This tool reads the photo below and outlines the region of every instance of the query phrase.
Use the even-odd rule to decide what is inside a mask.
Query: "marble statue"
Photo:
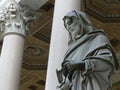
[[[74,10],[72,10],[63,18],[64,24],[65,27],[69,34],[68,50],[67,50],[63,60],[62,65],[61,63],[62,69],[60,70],[56,70],[58,81],[60,84],[57,88],[57,90],[112,90],[111,80],[111,76],[115,69],[116,70],[119,66],[116,57],[114,53],[111,45],[106,35],[103,30],[95,30],[95,29],[88,18],[86,14],[82,12]]]

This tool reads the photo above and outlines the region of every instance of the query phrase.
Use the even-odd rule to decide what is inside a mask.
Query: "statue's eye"
[[[75,18],[76,17],[72,16],[70,17],[69,18],[70,21],[68,22],[71,24],[74,22]]]
[[[63,19],[66,24],[69,25],[70,25],[74,22],[75,18],[76,17],[70,16],[72,17],[65,16]]]
[[[69,19],[67,22],[68,25],[71,25],[72,23],[71,19],[70,21]]]
[[[72,17],[69,18],[70,21],[68,21],[72,24],[74,20],[74,18]]]

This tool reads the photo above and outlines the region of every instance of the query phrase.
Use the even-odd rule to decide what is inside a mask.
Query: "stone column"
[[[54,16],[53,19],[52,34],[50,48],[49,57],[48,64],[47,75],[46,82],[46,86],[45,90],[56,90],[56,86],[58,85],[58,81],[56,75],[56,69],[60,69],[61,67],[61,62],[63,61],[63,57],[67,47],[68,38],[68,34],[64,27],[63,18],[69,11],[74,10],[80,10],[80,6],[81,0],[55,0]]]
[[[25,15],[25,13],[23,13],[23,9],[20,8],[22,7],[18,7],[20,6],[15,4],[17,3],[11,3],[9,7],[4,10],[0,16],[0,22],[1,32],[3,32],[3,44],[1,53],[0,64],[0,90],[18,90],[19,86],[19,83],[21,68],[23,56],[24,44],[26,33],[26,27],[27,19],[28,19]]]

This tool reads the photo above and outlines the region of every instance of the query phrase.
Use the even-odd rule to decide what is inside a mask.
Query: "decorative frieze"
[[[46,53],[47,51],[43,48],[39,46],[35,45],[27,45],[29,46],[25,46],[24,52],[26,55],[33,56],[40,56]]]
[[[32,64],[31,62],[31,64],[25,61],[23,61],[23,68],[31,70],[35,69],[38,70],[36,69],[41,70],[47,70],[47,66],[49,65],[45,64]]]

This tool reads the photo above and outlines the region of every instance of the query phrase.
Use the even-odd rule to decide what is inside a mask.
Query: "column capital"
[[[7,34],[13,33],[15,34],[19,34],[25,36],[26,36],[26,32],[29,30],[28,27],[28,22],[32,21],[33,19],[34,21],[34,16],[30,15],[30,11],[29,7],[27,8],[23,6],[22,6],[18,3],[16,1],[12,1],[10,5],[7,7],[3,9],[2,10],[0,14],[0,29],[2,33],[3,31],[3,36]]]

